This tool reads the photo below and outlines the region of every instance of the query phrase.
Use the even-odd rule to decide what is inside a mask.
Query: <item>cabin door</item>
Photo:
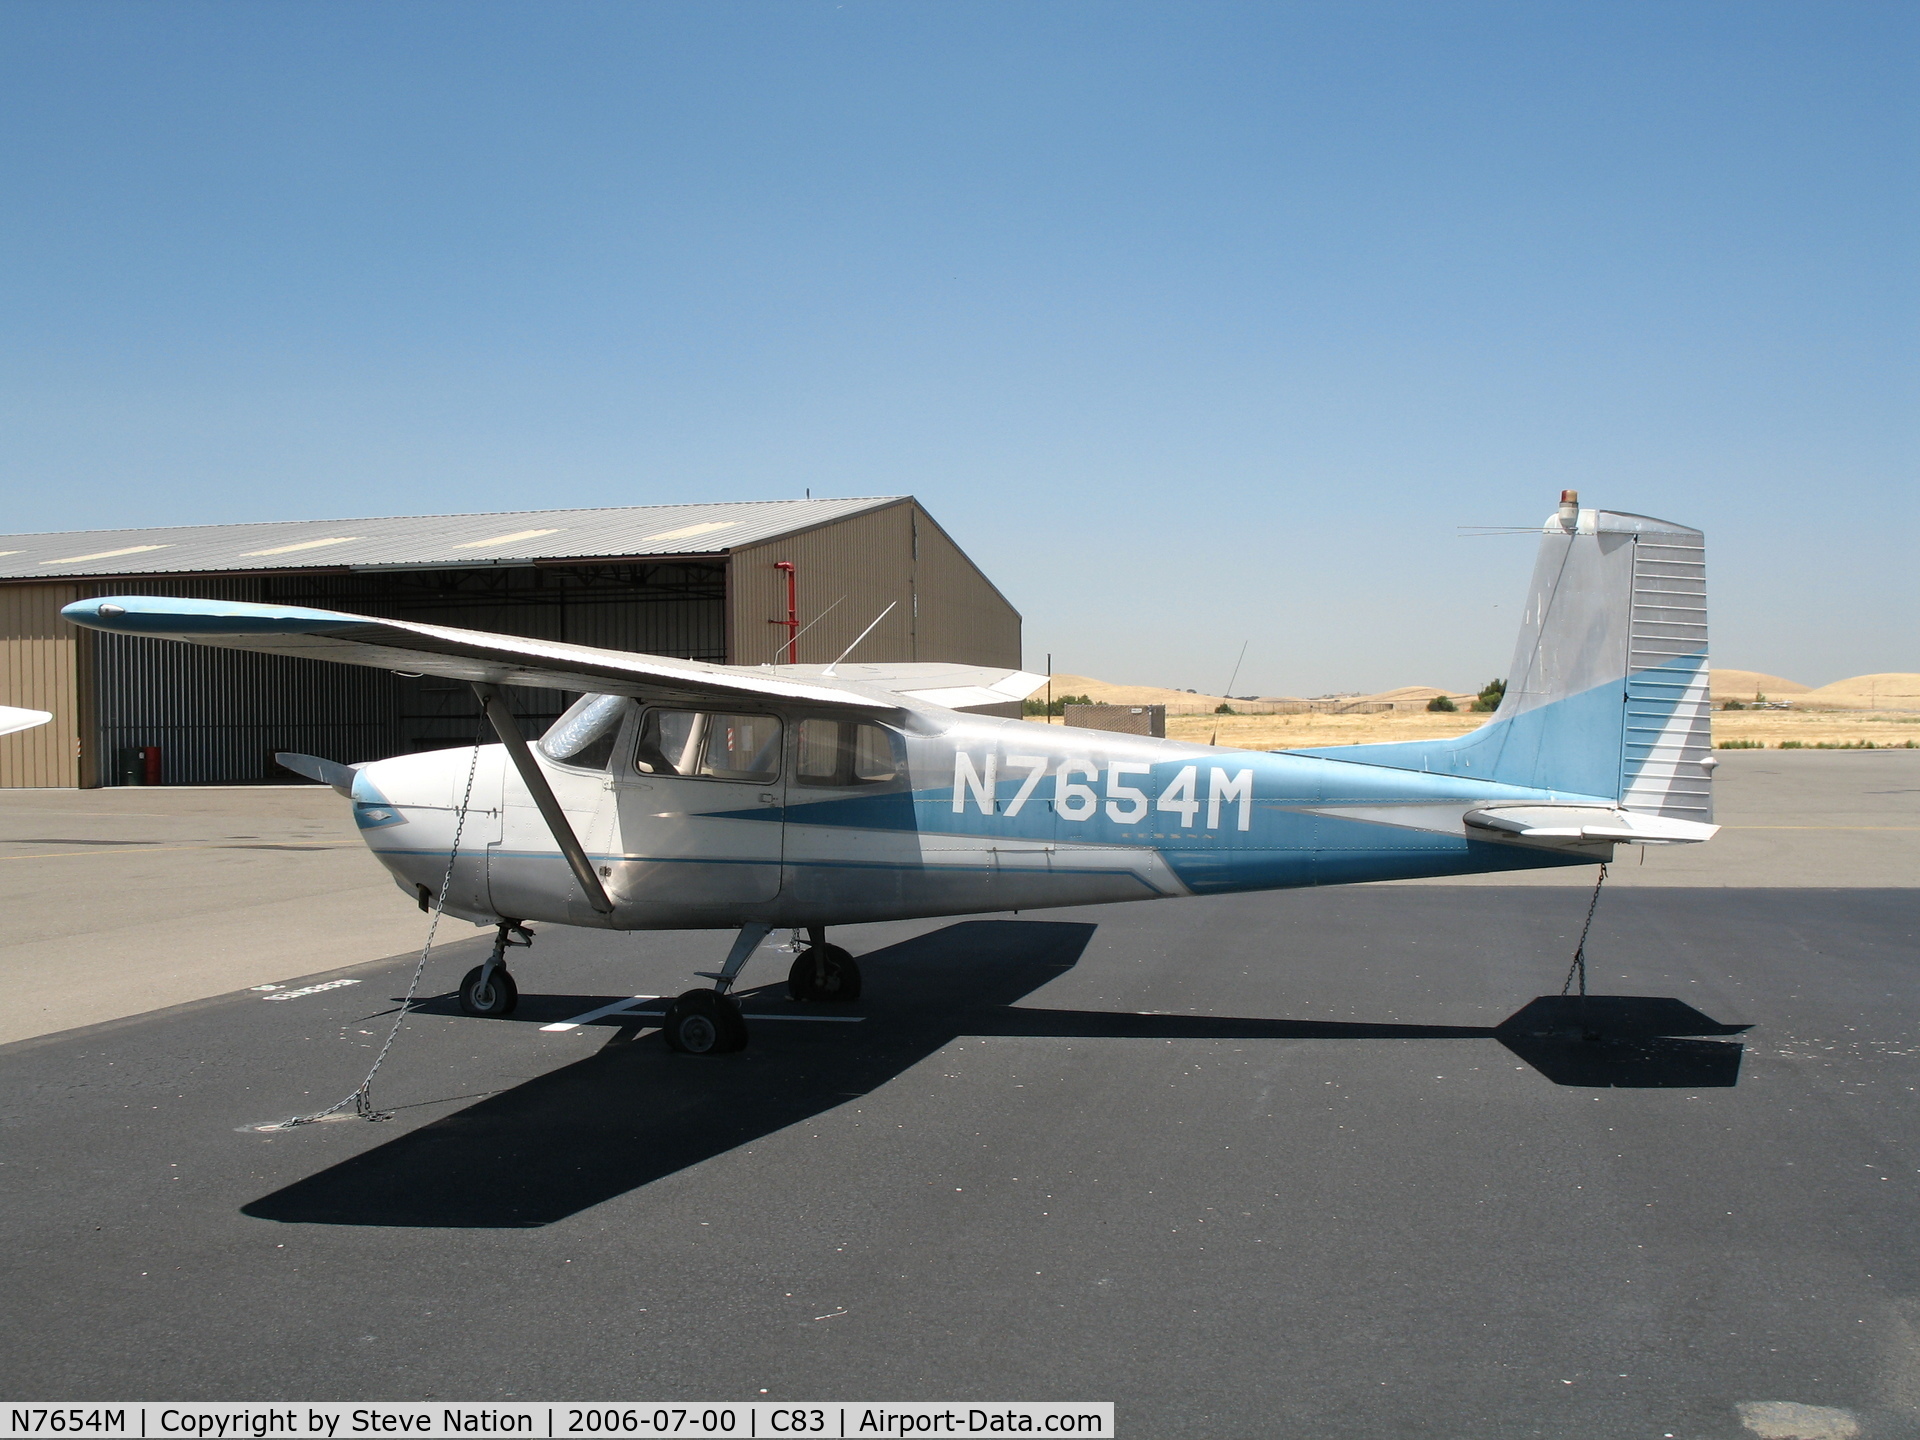
[[[642,713],[635,745],[614,774],[622,904],[695,909],[725,909],[773,900],[781,891],[785,789],[782,720],[769,713],[656,707]]]

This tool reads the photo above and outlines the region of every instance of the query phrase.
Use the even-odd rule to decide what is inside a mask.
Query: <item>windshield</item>
[[[540,750],[551,759],[567,765],[584,768],[606,768],[622,723],[632,703],[626,697],[589,694],[581,698],[556,721],[539,742]]]

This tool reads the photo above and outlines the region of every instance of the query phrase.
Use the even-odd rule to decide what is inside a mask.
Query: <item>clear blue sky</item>
[[[0,476],[7,531],[800,495],[918,494],[1025,612],[1030,665],[1217,690],[1248,639],[1242,694],[1475,684],[1505,669],[1533,542],[1459,537],[1457,525],[1538,523],[1567,485],[1595,503],[1696,523],[1709,532],[1718,662],[1818,683],[1867,670],[1920,670],[1916,278],[1920,8],[1910,4],[1083,4],[96,3],[0,6]]]

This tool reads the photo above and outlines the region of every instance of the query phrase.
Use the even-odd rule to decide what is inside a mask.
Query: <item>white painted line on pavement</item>
[[[262,994],[260,999],[270,1001],[285,1001],[360,983],[359,979],[345,978],[291,990],[276,990],[272,993]]]
[[[647,1001],[659,1000],[665,997],[641,995],[619,1000],[564,1021],[543,1025],[540,1031],[548,1033],[566,1033],[593,1021],[611,1016],[655,1019],[664,1017],[665,1009],[636,1009],[632,1007]],[[864,1023],[865,1016],[787,1014],[753,1011],[744,1011],[743,1018],[753,1021],[782,1021],[828,1023]]]
[[[797,1021],[827,1023],[863,1023],[866,1016],[811,1015],[788,1014],[744,1011],[742,1016],[749,1020]]]
[[[663,998],[655,995],[634,995],[587,1012],[566,1021],[548,1024],[540,1027],[543,1032],[562,1033],[570,1031],[583,1024],[611,1015],[625,1012],[635,1004]]]
[[[867,1016],[842,1016],[790,1014],[756,1011],[741,1011],[743,1019],[754,1021],[784,1021],[830,1023],[863,1023]],[[665,1010],[642,1010],[621,1013],[631,1014],[636,1017],[664,1017]]]

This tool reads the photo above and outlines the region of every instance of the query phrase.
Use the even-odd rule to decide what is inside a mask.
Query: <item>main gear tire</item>
[[[796,957],[788,976],[789,994],[794,1001],[805,1003],[847,1003],[859,999],[862,988],[862,976],[857,963],[849,952],[833,944],[807,947]]]
[[[745,1047],[748,1038],[745,1024],[737,1005],[731,998],[707,989],[697,989],[681,994],[668,1008],[663,1018],[662,1033],[669,1047],[680,1053],[703,1056],[737,1052]]]

